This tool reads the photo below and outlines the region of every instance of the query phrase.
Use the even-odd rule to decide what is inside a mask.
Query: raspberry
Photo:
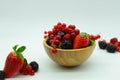
[[[103,40],[104,41],[100,41],[98,42],[100,50],[101,49],[106,49],[107,45],[107,43]]]
[[[65,34],[63,38],[63,42],[64,40],[68,40],[68,41],[72,42],[71,35],[69,34]]]
[[[110,39],[110,43],[114,44],[119,41],[118,40],[116,37],[115,37]]]
[[[111,53],[114,53],[116,51],[116,47],[112,44],[108,44],[106,48],[107,51]]]
[[[61,47],[63,49],[71,49],[72,47],[72,43],[70,41],[66,40],[62,42]]]
[[[5,80],[6,76],[6,73],[4,71],[0,70],[0,80]]]

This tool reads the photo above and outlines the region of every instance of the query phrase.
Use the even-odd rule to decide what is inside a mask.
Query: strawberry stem
[[[24,55],[23,57],[22,52],[27,48],[24,46],[22,46],[17,49],[18,45],[15,45],[13,48],[14,52],[17,54],[18,58],[23,59],[24,59]]]

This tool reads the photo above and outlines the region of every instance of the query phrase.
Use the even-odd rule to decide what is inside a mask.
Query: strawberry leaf
[[[15,45],[13,48],[13,49],[16,53],[16,50],[18,46],[19,45]]]
[[[26,48],[25,46],[20,46],[22,47],[18,48],[16,52],[18,53],[22,53]]]
[[[81,37],[85,37],[89,35],[88,34],[84,32],[81,32],[80,35]]]
[[[24,64],[27,68],[28,64],[27,59],[25,57],[24,59]]]
[[[21,59],[25,58],[24,57],[21,53],[17,53],[17,56]]]
[[[90,40],[89,45],[90,46],[94,45],[95,41],[94,40]]]

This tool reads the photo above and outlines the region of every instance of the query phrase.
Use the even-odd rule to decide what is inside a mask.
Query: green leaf
[[[21,53],[17,53],[17,56],[21,59],[25,58],[24,57]]]
[[[27,66],[28,66],[28,63],[26,58],[24,58],[24,65]]]
[[[15,45],[13,48],[13,49],[16,53],[16,50],[18,46],[19,45]]]
[[[84,32],[81,32],[80,35],[82,37],[88,36],[88,34]]]
[[[94,45],[95,41],[94,40],[90,40],[89,46],[90,44],[90,46]]]
[[[20,46],[22,47],[18,48],[16,52],[18,53],[22,53],[26,48],[25,46]]]

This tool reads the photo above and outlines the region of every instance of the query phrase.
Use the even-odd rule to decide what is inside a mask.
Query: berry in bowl
[[[47,31],[44,32],[45,36],[44,34],[44,39],[43,44],[46,52],[51,59],[55,62],[60,65],[69,67],[72,66],[76,66],[81,64],[87,60],[90,56],[94,50],[96,44],[95,40],[99,39],[100,37],[100,35],[91,35],[87,33],[83,32],[81,32],[78,28],[77,30],[75,25],[68,25],[68,27],[65,23],[61,23],[59,22],[51,29],[53,30]]]

